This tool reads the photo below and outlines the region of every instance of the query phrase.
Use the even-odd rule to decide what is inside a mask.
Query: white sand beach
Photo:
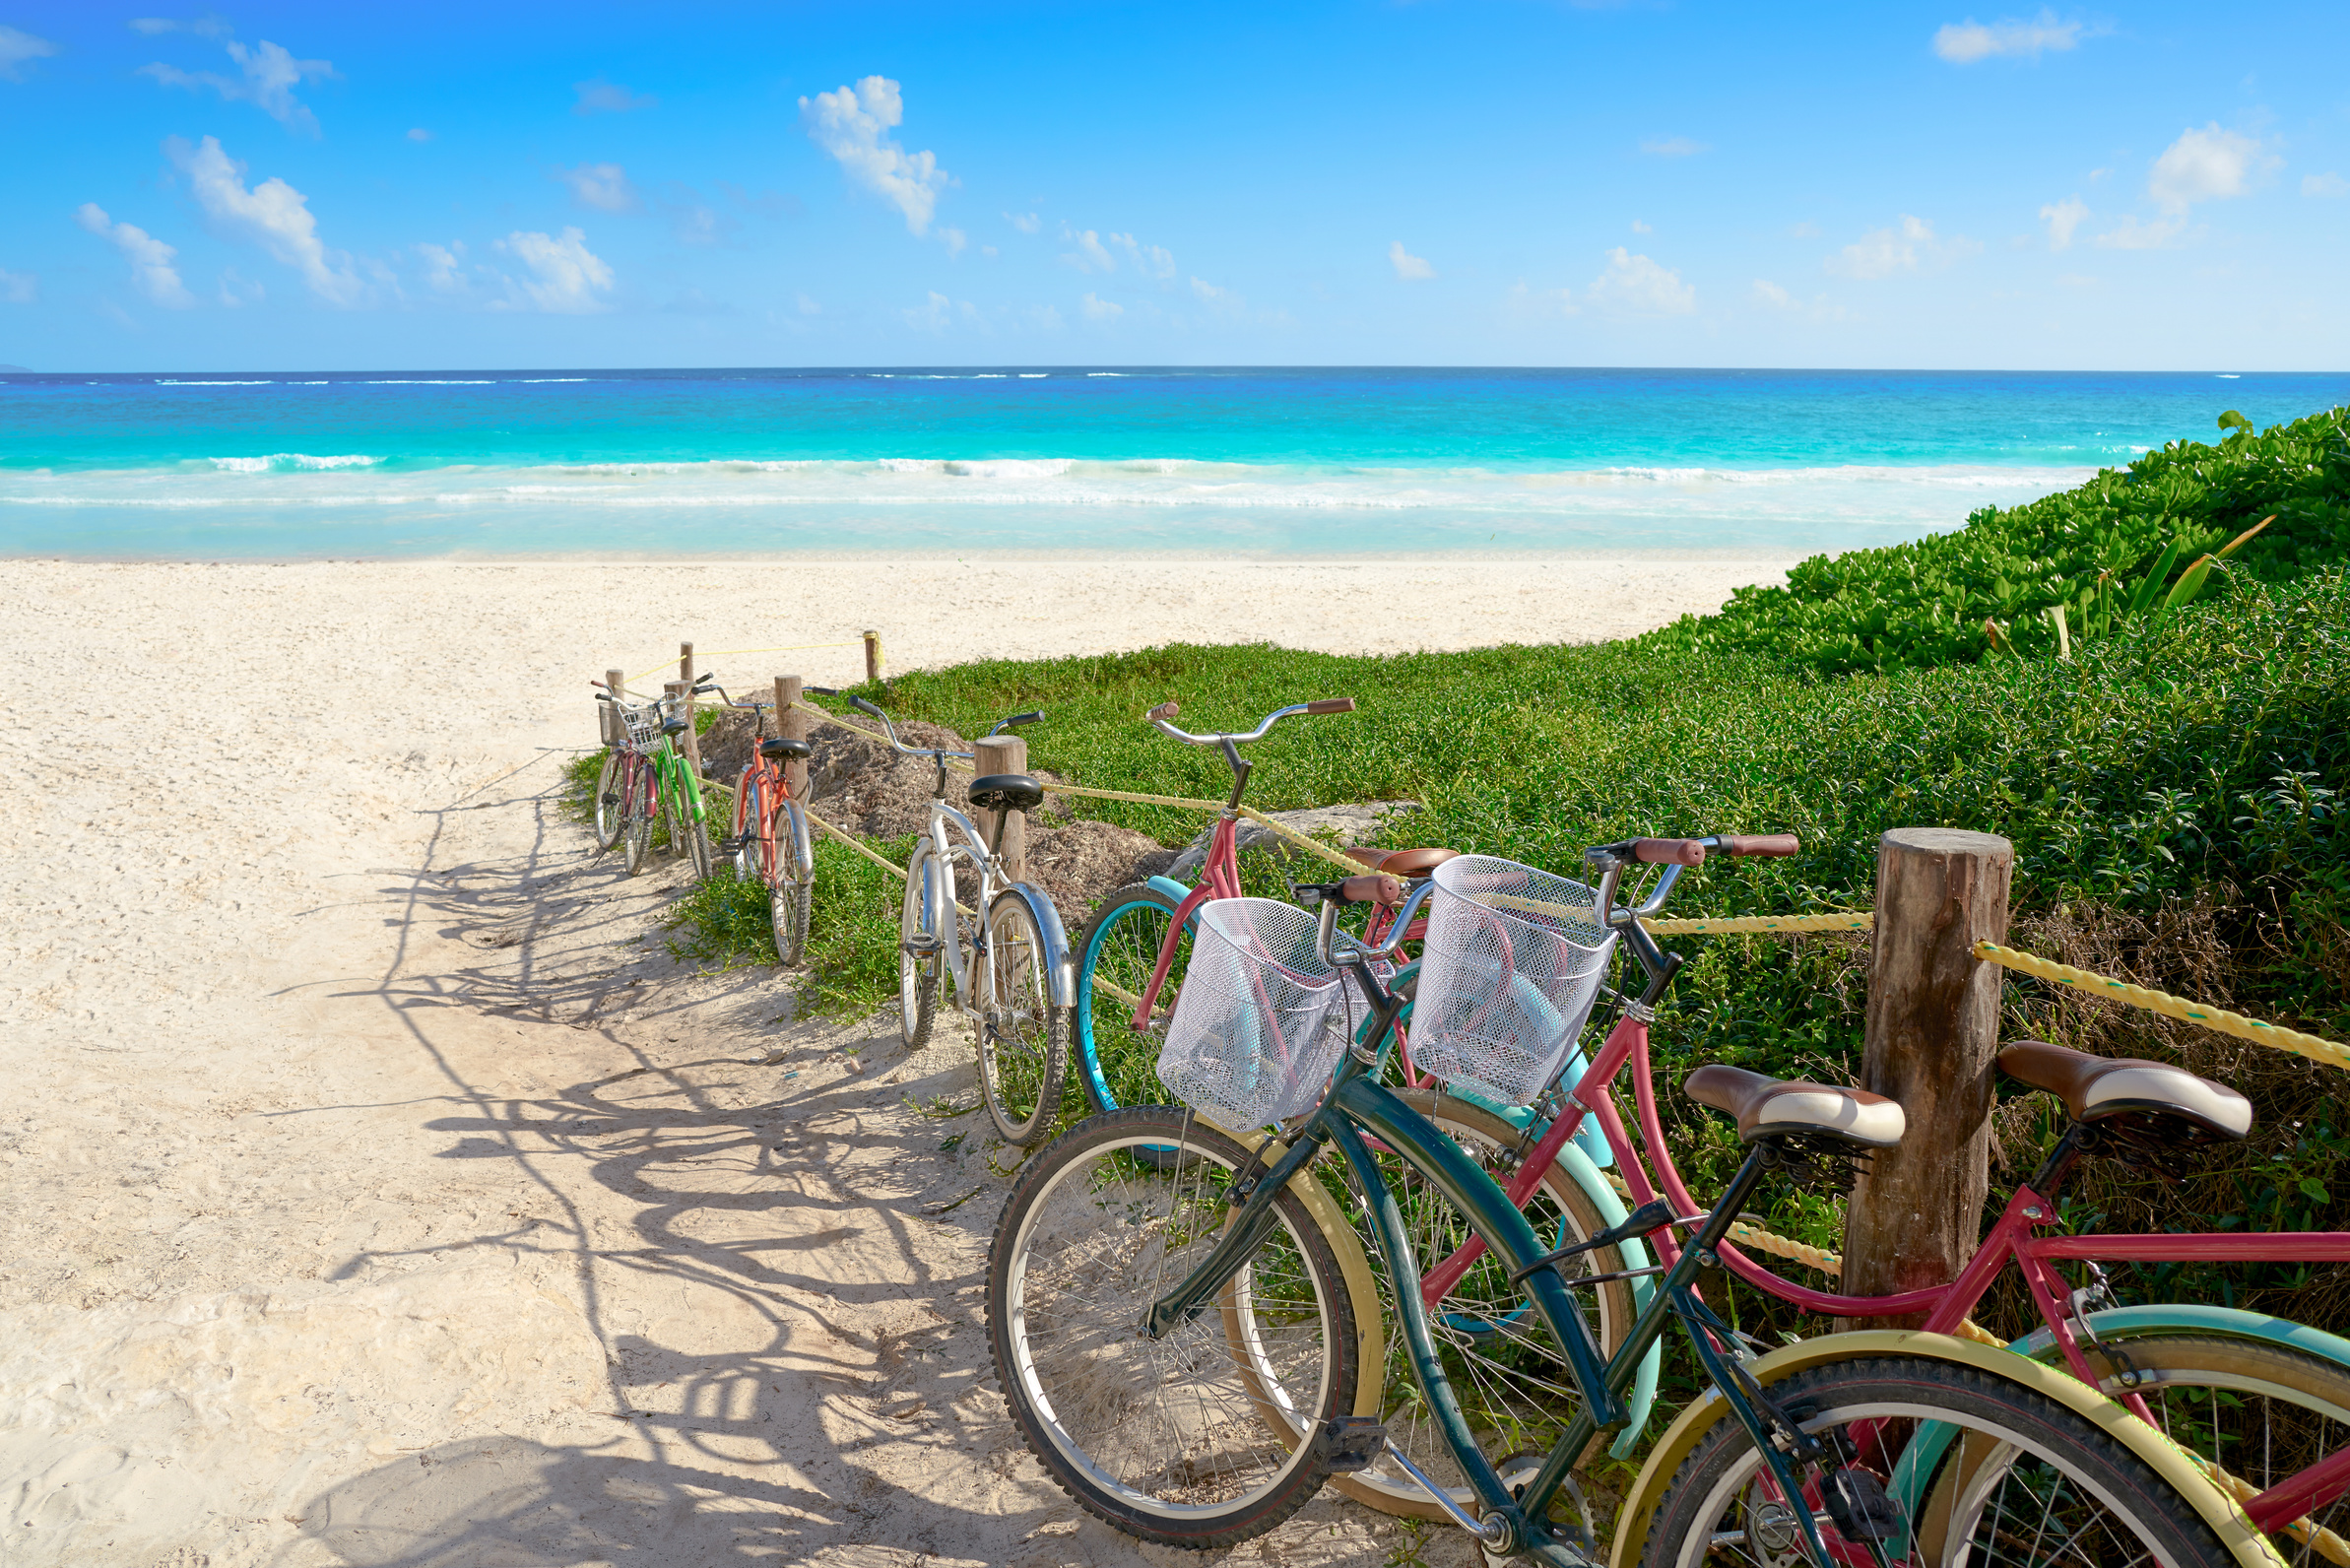
[[[1787,560],[970,562],[0,564],[0,624],[20,673],[5,720],[14,813],[0,860],[0,1007],[11,1094],[0,1108],[0,1205],[10,1216],[0,1286],[0,1555],[12,1568],[813,1563],[829,1565],[1192,1562],[1107,1531],[1048,1482],[1004,1421],[979,1330],[981,1269],[1002,1184],[908,1100],[973,1094],[968,1049],[899,1053],[893,1032],[795,1022],[788,979],[766,970],[697,975],[665,950],[661,919],[685,873],[670,860],[630,881],[555,806],[560,764],[594,738],[590,677],[654,664],[688,636],[706,651],[835,641],[878,627],[891,668],[1249,639],[1343,653],[1608,638],[1710,608]],[[1240,1559],[1297,1564],[1382,1562],[1395,1526],[1330,1492]],[[742,686],[796,669],[817,682],[861,678],[854,647],[703,661]]]

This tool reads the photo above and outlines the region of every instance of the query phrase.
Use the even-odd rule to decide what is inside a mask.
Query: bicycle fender
[[[2114,1402],[2060,1370],[1996,1347],[1918,1331],[1863,1331],[1817,1338],[1785,1346],[1747,1366],[1764,1388],[1796,1371],[1834,1361],[1878,1354],[1912,1355],[1968,1367],[2022,1386],[2083,1416],[2149,1466],[2184,1498],[2213,1530],[2240,1568],[2283,1568],[2283,1558],[2235,1502],[2220,1493],[2182,1448]],[[1651,1525],[1665,1492],[1687,1456],[1730,1409],[1718,1390],[1710,1388],[1681,1411],[1651,1453],[1619,1512],[1609,1568],[1632,1568],[1644,1553]]]
[[[2271,1342],[2308,1353],[2350,1370],[2350,1339],[2287,1320],[2232,1308],[2195,1304],[2156,1304],[2101,1310],[2087,1315],[2086,1321],[2098,1334],[2139,1332],[2149,1330],[2180,1330]],[[2008,1349],[2036,1359],[2055,1350],[2054,1333],[2044,1325],[2008,1345]]]
[[[1309,1169],[1292,1176],[1287,1189],[1306,1206],[1333,1248],[1354,1304],[1360,1369],[1354,1414],[1376,1416],[1380,1411],[1385,1389],[1386,1339],[1375,1277],[1356,1230]],[[1237,1133],[1201,1114],[1198,1118],[1253,1153],[1260,1152],[1268,1168],[1289,1151],[1283,1141],[1262,1130]],[[1345,1492],[1351,1478],[1340,1472],[1331,1479]]]
[[[1016,882],[998,893],[998,903],[1008,898],[1017,898],[1026,904],[1044,940],[1048,987],[1052,1005],[1063,1008],[1074,1008],[1076,996],[1075,963],[1064,929],[1056,908],[1048,897],[1028,883]]]
[[[1169,900],[1171,906],[1178,907],[1193,892],[1191,887],[1165,876],[1151,876],[1144,881],[1147,887]]]
[[[812,885],[814,881],[814,859],[806,816],[796,801],[787,799],[783,802],[790,834],[797,857],[797,864],[805,870],[800,885]]]
[[[1562,1145],[1554,1163],[1565,1170],[1610,1227],[1629,1216],[1622,1201],[1576,1140]],[[1627,1459],[1636,1448],[1654,1404],[1661,1363],[1663,1338],[1651,1345],[1640,1363],[1627,1405],[1631,1420],[1609,1447],[1612,1458]],[[1617,1248],[1626,1269],[1648,1268],[1652,1260],[1644,1241],[1630,1237]],[[1654,1280],[1644,1276],[1630,1281],[1637,1312],[1646,1309],[1654,1292]]]

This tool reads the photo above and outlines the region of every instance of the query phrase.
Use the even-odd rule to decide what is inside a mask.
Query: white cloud
[[[942,228],[939,237],[946,248],[950,259],[958,255],[967,245],[967,236],[962,229],[954,228]]]
[[[407,139],[412,142],[421,143],[429,142],[432,138],[431,132],[422,127],[413,127],[406,133]]]
[[[279,262],[299,270],[312,294],[344,307],[359,303],[365,288],[352,270],[348,253],[328,251],[319,237],[304,196],[281,178],[275,176],[248,190],[242,182],[244,166],[229,160],[215,137],[208,136],[193,150],[176,137],[165,141],[164,151],[188,177],[197,201],[217,226],[258,243]]]
[[[31,303],[37,297],[37,279],[35,275],[15,273],[0,268],[0,302],[15,303]]]
[[[611,163],[581,164],[574,168],[555,168],[553,175],[569,188],[574,199],[583,206],[608,213],[624,213],[636,210],[640,203],[639,194],[627,179],[622,165]]]
[[[217,16],[207,16],[199,19],[181,20],[159,18],[133,19],[127,24],[132,30],[146,35],[185,33],[210,38],[225,38],[233,32],[228,24]]]
[[[1942,264],[1981,249],[1979,242],[1964,236],[1953,236],[1946,240],[1936,235],[1929,222],[1904,214],[1896,226],[1869,231],[1825,263],[1829,272],[1859,280],[1874,280],[1926,266]]]
[[[1643,221],[1635,219],[1630,224],[1631,231],[1637,234],[1645,234],[1653,232],[1652,226]]]
[[[1019,232],[1033,234],[1039,231],[1041,225],[1040,215],[1036,213],[1018,214],[1005,212],[1001,216]]]
[[[112,243],[130,263],[134,286],[156,304],[182,309],[195,303],[173,264],[177,249],[129,223],[115,223],[95,203],[84,203],[75,213],[75,221],[86,230]]]
[[[820,314],[822,308],[818,302],[803,292],[796,294],[796,307],[801,315],[812,316]]]
[[[1561,319],[1581,312],[1570,289],[1535,290],[1519,281],[1512,289],[1505,301],[1506,310],[1512,317],[1527,320]]]
[[[903,103],[899,83],[875,74],[854,85],[799,99],[803,122],[813,140],[839,163],[852,180],[869,188],[901,212],[910,232],[920,237],[928,229],[940,192],[953,181],[929,151],[907,154],[886,134],[903,121]]]
[[[1113,233],[1107,236],[1110,242],[1121,247],[1138,273],[1144,277],[1159,280],[1171,279],[1177,271],[1175,261],[1170,252],[1162,247],[1139,245],[1131,233]]]
[[[1752,294],[1757,301],[1777,309],[1789,309],[1795,306],[1795,299],[1784,287],[1766,280],[1756,279],[1752,286]]]
[[[518,281],[508,278],[509,294],[517,294],[544,312],[570,314],[596,313],[610,308],[606,298],[616,283],[612,267],[587,249],[582,229],[567,226],[556,238],[539,231],[516,231],[495,242],[497,250],[512,256],[530,271],[530,277]]]
[[[572,113],[583,116],[602,112],[622,113],[658,105],[658,98],[652,96],[636,97],[626,87],[598,78],[572,84],[576,97]]]
[[[1400,239],[1391,243],[1389,258],[1399,280],[1408,282],[1432,280],[1437,277],[1436,271],[1426,259],[1408,253]]]
[[[1222,304],[1238,298],[1231,291],[1208,283],[1195,275],[1190,280],[1190,287],[1195,296],[1203,302],[1212,305]]]
[[[54,43],[11,27],[0,26],[0,80],[23,80],[29,61],[55,55],[59,50]]]
[[[425,267],[425,284],[436,292],[447,294],[464,293],[469,287],[463,274],[460,257],[465,247],[461,240],[445,247],[431,242],[421,242],[412,248]]]
[[[1677,136],[1666,138],[1654,138],[1642,141],[1639,150],[1648,155],[1668,158],[1680,158],[1694,156],[1711,150],[1709,146],[1687,137]]]
[[[993,259],[1000,255],[999,248],[991,243],[980,247],[980,252],[983,257]]]
[[[1118,303],[1101,299],[1091,291],[1081,296],[1080,302],[1082,313],[1087,320],[1106,323],[1115,320],[1124,314],[1124,307]]]
[[[2350,180],[2346,180],[2337,172],[2306,175],[2301,182],[2301,192],[2305,197],[2337,198],[2350,194]]]
[[[2039,210],[2039,217],[2048,225],[2050,248],[2056,252],[2067,249],[2078,227],[2090,214],[2090,209],[2075,195],[2059,203],[2045,205]]]
[[[2250,180],[2261,162],[2259,142],[2220,128],[2214,121],[2201,130],[2188,129],[2154,162],[2148,190],[2166,214],[2184,214],[2193,202],[2242,196],[2250,190]]]
[[[1620,246],[1608,250],[1608,265],[1586,292],[1592,302],[1638,314],[1687,314],[1696,309],[1696,292],[1673,272],[1643,254],[1635,254]]]
[[[2115,229],[2097,236],[2096,243],[2099,247],[2130,250],[2167,248],[2179,241],[2186,231],[2187,218],[2182,213],[2159,219],[2143,225],[2135,216],[2126,216]]]
[[[922,307],[904,310],[901,314],[909,327],[936,332],[942,331],[949,324],[952,301],[946,295],[934,291],[928,293],[926,304]]]
[[[336,73],[327,60],[297,60],[284,46],[265,40],[252,50],[234,40],[227,44],[227,51],[241,69],[241,79],[232,80],[211,72],[190,73],[161,62],[142,67],[137,74],[146,75],[166,86],[215,89],[225,101],[250,101],[293,130],[318,136],[319,125],[312,111],[294,97],[294,90],[308,78],[333,78]]]
[[[217,292],[218,302],[225,307],[236,308],[259,303],[266,297],[266,290],[259,282],[246,280],[232,268],[223,270]]]
[[[1937,31],[1931,42],[1936,55],[1953,64],[1972,64],[1991,57],[2036,58],[2044,51],[2063,52],[2074,48],[2085,32],[2082,22],[2059,22],[2052,11],[2043,9],[2033,21],[2006,19],[1983,26],[1970,18],[1963,23],[1946,24]]]
[[[1060,238],[1077,246],[1077,251],[1062,254],[1061,261],[1084,273],[1099,271],[1105,273],[1116,272],[1116,261],[1102,244],[1095,229],[1076,230],[1064,222]]]

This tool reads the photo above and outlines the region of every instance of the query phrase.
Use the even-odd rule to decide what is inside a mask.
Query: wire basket
[[[1415,1065],[1449,1082],[1505,1105],[1527,1104],[1552,1079],[1588,1018],[1617,936],[1597,919],[1594,890],[1580,882],[1494,857],[1463,855],[1437,868],[1414,1005],[1411,1043]]]
[[[1206,902],[1199,910],[1193,950],[1156,1067],[1160,1081],[1183,1102],[1237,1131],[1265,1126],[1312,1109],[1323,1093],[1347,1040],[1340,975],[1318,955],[1315,917],[1276,899],[1237,898]]]
[[[650,750],[659,742],[662,733],[659,706],[655,703],[621,705],[620,710],[629,745],[639,750]]]

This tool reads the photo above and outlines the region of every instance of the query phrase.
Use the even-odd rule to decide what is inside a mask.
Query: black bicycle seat
[[[806,741],[786,738],[765,740],[759,744],[760,755],[772,759],[806,760],[812,753],[812,746]]]
[[[968,789],[968,799],[973,806],[990,811],[1014,811],[1024,813],[1041,804],[1045,795],[1042,787],[1032,776],[1016,774],[1002,774],[974,777]]]

